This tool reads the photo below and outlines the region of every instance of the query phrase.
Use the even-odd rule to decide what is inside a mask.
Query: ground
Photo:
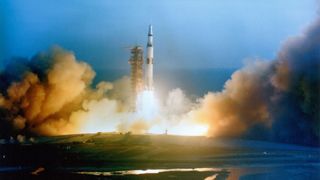
[[[320,149],[290,145],[256,141],[233,139],[221,139],[196,136],[150,135],[140,135],[109,133],[97,133],[95,134],[86,134],[50,137],[40,137],[25,140],[19,143],[12,141],[0,140],[0,179],[21,179],[25,177],[35,179],[149,179],[265,179],[320,179]]]

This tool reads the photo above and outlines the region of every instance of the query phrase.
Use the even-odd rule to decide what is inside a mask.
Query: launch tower
[[[143,85],[143,51],[142,47],[138,46],[133,46],[135,47],[131,48],[131,56],[129,60],[129,64],[131,65],[131,85],[133,97],[133,106],[135,106],[135,102],[138,94],[142,91],[144,86]],[[135,107],[134,108],[135,110]]]

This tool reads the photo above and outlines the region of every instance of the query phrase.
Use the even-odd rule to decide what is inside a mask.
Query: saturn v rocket
[[[153,38],[152,25],[149,25],[148,34],[148,39],[146,49],[146,63],[144,66],[143,49],[139,46],[137,45],[131,48],[131,56],[128,62],[131,66],[131,80],[132,98],[132,102],[136,102],[137,98],[138,95],[144,90],[150,91],[154,90],[153,79]],[[144,68],[144,73],[143,71]]]
[[[148,36],[147,46],[146,58],[145,78],[145,86],[146,90],[153,90],[153,38],[152,25],[149,25]]]

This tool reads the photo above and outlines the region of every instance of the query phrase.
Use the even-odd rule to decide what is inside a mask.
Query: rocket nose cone
[[[152,25],[150,24],[149,26],[148,35],[153,35],[152,29]]]

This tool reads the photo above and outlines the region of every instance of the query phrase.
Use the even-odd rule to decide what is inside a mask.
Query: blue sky
[[[316,17],[318,5],[316,0],[187,0],[163,0],[159,1],[147,0],[116,0],[112,1],[106,0],[24,0],[0,0],[0,55],[1,65],[5,64],[5,60],[12,56],[32,57],[35,53],[48,49],[51,45],[58,45],[74,52],[78,58],[87,62],[95,68],[128,68],[127,62],[130,52],[125,48],[137,44],[146,46],[148,24],[154,24],[155,54],[155,62],[158,68],[236,68],[241,67],[245,59],[256,58],[273,59],[282,43],[289,37],[297,34]]]

